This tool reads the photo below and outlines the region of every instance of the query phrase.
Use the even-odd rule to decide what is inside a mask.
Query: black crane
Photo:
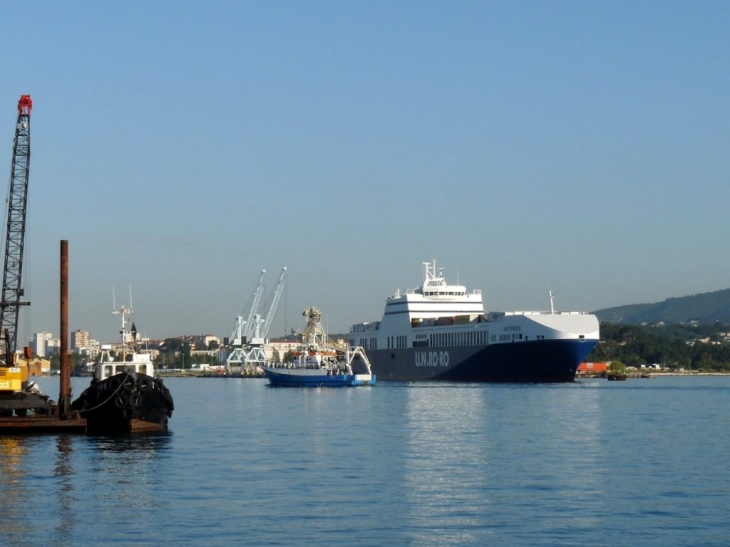
[[[26,213],[29,177],[30,149],[30,118],[32,103],[30,95],[21,95],[18,105],[18,115],[14,140],[8,203],[4,268],[3,273],[2,296],[0,300],[0,334],[3,340],[4,362],[6,367],[13,366],[13,358],[17,345],[17,331],[20,306],[30,304],[21,300],[24,293],[22,286],[22,271],[26,222]]]

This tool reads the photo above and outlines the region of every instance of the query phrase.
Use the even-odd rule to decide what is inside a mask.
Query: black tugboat
[[[102,347],[100,358],[93,364],[93,375],[90,386],[72,403],[71,408],[80,412],[81,416],[87,420],[87,429],[88,433],[107,434],[144,431],[165,430],[174,409],[173,399],[168,389],[160,378],[156,377],[151,355],[147,352],[136,347],[137,333],[133,323],[130,331],[126,330],[127,316],[132,310],[123,309],[113,312],[122,314],[122,342],[116,355],[112,355],[112,349],[110,345]]]

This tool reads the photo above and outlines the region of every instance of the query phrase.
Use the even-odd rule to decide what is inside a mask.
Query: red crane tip
[[[32,100],[30,95],[21,95],[18,105],[18,110],[21,114],[25,110],[28,115],[32,108]]]

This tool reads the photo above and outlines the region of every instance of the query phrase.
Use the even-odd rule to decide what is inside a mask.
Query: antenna
[[[113,314],[116,309],[115,296],[115,290],[114,283],[112,287],[113,299]]]
[[[130,306],[130,310],[133,310],[132,297],[131,282],[129,285],[129,290]]]

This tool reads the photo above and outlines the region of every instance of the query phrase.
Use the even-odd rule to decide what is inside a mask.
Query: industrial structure
[[[266,351],[269,341],[267,337],[282,293],[284,288],[287,268],[283,267],[279,280],[271,298],[271,302],[264,317],[259,312],[265,290],[265,278],[266,270],[262,270],[258,283],[254,291],[251,305],[246,320],[241,316],[237,317],[236,325],[230,339],[232,350],[227,359],[227,365],[228,373],[239,368],[243,374],[251,374],[256,372],[258,367],[268,362]]]
[[[30,156],[30,119],[32,104],[31,95],[22,95],[18,103],[18,113],[13,146],[9,192],[7,200],[7,218],[2,293],[0,304],[0,416],[15,416],[20,417],[38,414],[49,414],[53,409],[53,404],[29,379],[29,368],[26,362],[33,356],[30,346],[24,349],[25,362],[19,363],[16,354],[18,321],[21,306],[29,305],[29,302],[23,300],[24,294],[22,280]]]
[[[22,268],[23,264],[30,154],[30,118],[32,103],[30,95],[22,95],[18,104],[18,115],[14,140],[8,201],[5,253],[2,292],[0,303],[0,334],[3,340],[4,363],[7,368],[13,364],[13,357],[17,344],[17,329],[20,306],[30,304],[20,300],[24,293],[22,286]]]

